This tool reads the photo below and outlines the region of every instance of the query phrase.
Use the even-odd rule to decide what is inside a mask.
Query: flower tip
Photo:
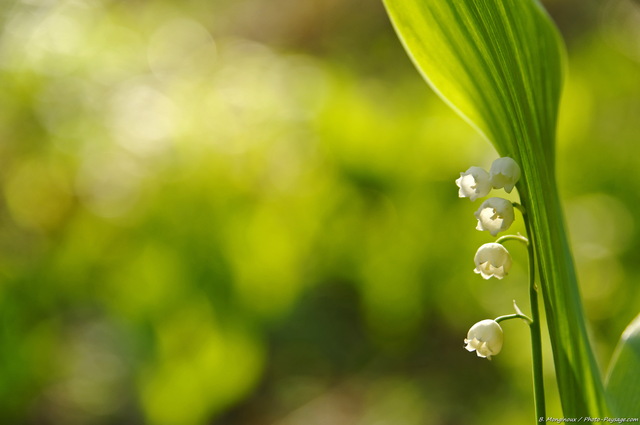
[[[476,351],[477,357],[484,358],[488,359],[489,361],[491,358],[491,354],[483,354],[479,351]]]

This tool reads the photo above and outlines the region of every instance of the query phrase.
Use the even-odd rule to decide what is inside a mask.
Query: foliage
[[[612,357],[611,365],[607,377],[607,394],[609,398],[611,409],[617,417],[623,417],[627,418],[640,416],[640,391],[638,388],[640,385],[640,316],[637,316],[623,333],[617,348]]]
[[[554,27],[536,1],[489,0],[445,1],[401,1],[387,0],[386,4],[398,33],[412,58],[427,80],[444,99],[496,146],[501,155],[514,157],[523,167],[524,177],[519,189],[521,200],[532,223],[532,240],[536,251],[558,382],[564,412],[567,417],[604,417],[607,411],[600,375],[588,339],[577,282],[556,188],[555,173],[555,130],[561,82],[561,44]]]

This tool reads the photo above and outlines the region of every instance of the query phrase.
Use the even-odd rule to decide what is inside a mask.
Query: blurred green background
[[[454,180],[472,164],[487,168],[497,153],[428,89],[401,47],[379,1],[191,0],[186,1],[114,0],[5,0],[0,2],[0,416],[3,424],[284,425],[434,425],[530,423],[533,415],[528,331],[521,322],[506,322],[504,351],[489,363],[464,350],[462,341],[473,322],[511,312],[513,298],[528,312],[525,251],[512,245],[515,265],[508,279],[485,281],[473,272],[473,253],[492,237],[474,230],[476,203],[458,199]],[[638,311],[640,277],[638,215],[640,200],[640,9],[634,0],[556,0],[544,2],[566,38],[569,56],[558,143],[558,172],[585,305],[600,366],[605,369],[620,333]],[[561,418],[548,345],[546,355],[549,414]],[[512,231],[524,231],[520,220]]]

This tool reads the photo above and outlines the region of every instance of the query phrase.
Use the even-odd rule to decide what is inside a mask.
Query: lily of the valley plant
[[[528,323],[531,331],[533,370],[533,377],[536,399],[536,417],[545,417],[544,385],[542,381],[542,360],[537,291],[533,269],[535,260],[534,251],[530,248],[528,239],[520,235],[505,235],[490,243],[486,243],[479,247],[474,257],[475,267],[474,272],[486,279],[495,278],[502,279],[509,273],[512,263],[511,255],[502,243],[513,240],[522,242],[528,247],[529,261],[529,285],[531,300],[532,318],[527,316],[514,304],[515,313],[501,316],[493,320],[487,319],[480,321],[471,327],[464,342],[468,351],[475,351],[478,356],[489,360],[500,352],[503,342],[503,331],[498,322],[513,319],[521,319]],[[509,157],[495,159],[489,173],[478,167],[472,167],[459,178],[456,183],[460,189],[459,196],[477,200],[480,194],[469,190],[462,191],[464,185],[469,183],[469,188],[478,185],[476,176],[486,177],[489,190],[480,192],[487,195],[491,189],[503,189],[510,193],[520,179],[521,171],[516,161]],[[488,231],[493,236],[508,229],[515,219],[514,206],[522,212],[521,206],[499,197],[491,197],[483,202],[474,214],[478,222],[476,229],[480,231]],[[474,182],[469,181],[472,176]],[[523,211],[523,217],[527,219]]]
[[[531,319],[516,309],[515,317],[525,320],[531,329],[536,414],[535,423],[545,416],[541,366],[540,321],[538,315],[538,296],[543,300],[561,404],[565,418],[602,418],[613,415],[620,417],[640,417],[640,315],[624,332],[610,364],[606,389],[591,347],[555,177],[555,140],[558,109],[563,78],[564,46],[555,27],[538,0],[383,0],[400,39],[420,72],[439,95],[489,142],[503,158],[496,160],[488,172],[472,166],[456,180],[460,196],[475,201],[488,195],[492,187],[510,192],[516,186],[527,237],[507,234],[493,243],[501,245],[508,240],[519,240],[526,243],[529,261]],[[478,229],[495,236],[509,227],[513,213],[504,201],[488,200],[477,210]],[[503,278],[508,272],[511,259],[503,250],[489,244],[477,250],[475,271],[485,278]],[[467,346],[488,358],[495,355],[497,335],[475,332],[467,336]],[[503,316],[494,321],[508,320]]]

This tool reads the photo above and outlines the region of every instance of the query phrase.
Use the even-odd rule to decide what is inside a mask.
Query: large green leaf
[[[502,156],[511,156],[522,165],[523,177],[518,185],[520,197],[530,219],[533,230],[531,237],[536,253],[563,410],[566,417],[601,416],[606,413],[603,385],[588,340],[582,305],[555,182],[554,157],[555,131],[562,78],[563,46],[555,28],[539,3],[533,0],[383,0],[400,38],[421,73],[438,94],[491,142]]]
[[[640,315],[638,315],[624,331],[612,358],[607,378],[606,388],[612,412],[618,417],[635,418],[640,417]]]

